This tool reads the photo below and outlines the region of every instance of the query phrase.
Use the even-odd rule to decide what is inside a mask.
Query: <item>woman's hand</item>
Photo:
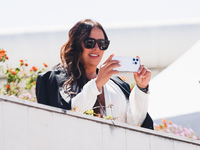
[[[112,60],[112,58],[114,55],[113,53],[100,67],[96,81],[96,84],[99,91],[100,91],[104,84],[109,80],[112,75],[117,74],[120,72],[116,70],[112,70],[115,69],[113,68],[120,67],[119,63],[120,62],[116,60]]]
[[[137,85],[141,88],[146,88],[148,85],[151,78],[151,71],[149,70],[145,67],[143,66],[145,65],[140,65],[140,67],[138,71],[139,72],[135,72],[133,73],[134,75],[135,80]]]

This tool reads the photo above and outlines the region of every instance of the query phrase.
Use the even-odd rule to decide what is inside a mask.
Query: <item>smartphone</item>
[[[136,57],[131,57],[117,56],[113,56],[112,60],[117,60],[121,62],[119,64],[122,66],[115,68],[115,70],[127,72],[138,72],[140,65],[140,59]]]

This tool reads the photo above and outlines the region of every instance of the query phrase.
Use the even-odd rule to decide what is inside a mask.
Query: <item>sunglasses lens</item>
[[[100,50],[106,50],[107,49],[109,45],[109,41],[107,40],[98,40],[98,45]]]
[[[86,39],[84,42],[84,43],[85,48],[92,49],[90,48],[94,48],[94,47],[96,43],[97,42],[93,39]]]
[[[96,40],[92,38],[89,38],[85,40],[84,43],[85,48],[91,49],[95,47],[96,42],[97,42],[100,50],[106,50],[108,47],[110,42],[111,41],[102,39]]]

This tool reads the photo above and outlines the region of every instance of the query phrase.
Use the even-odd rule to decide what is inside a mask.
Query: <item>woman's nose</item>
[[[99,49],[98,44],[97,42],[94,47],[94,49]]]

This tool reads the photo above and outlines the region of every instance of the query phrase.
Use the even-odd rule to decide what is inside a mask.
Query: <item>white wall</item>
[[[109,150],[113,149],[118,150],[173,150],[200,150],[200,142],[196,140],[192,140],[187,138],[182,138],[171,134],[167,134],[138,127],[131,126],[131,125],[114,122],[107,120],[72,112],[27,101],[0,95],[0,150],[11,150],[15,149],[22,150],[56,150],[61,149],[86,150],[90,149],[101,150]]]
[[[105,56],[103,60],[105,60],[111,53],[115,53],[116,55],[131,56],[139,55],[142,59],[142,63],[146,65],[149,68],[165,68],[191,47],[192,45],[200,39],[200,20],[193,21],[175,22],[147,22],[138,24],[134,23],[124,24],[118,25],[103,25],[106,31],[111,42],[109,49],[105,52]],[[68,26],[62,28],[48,29],[44,28],[40,30],[36,28],[27,30],[13,31],[6,31],[0,33],[0,47],[8,51],[8,55],[10,58],[10,63],[15,64],[21,59],[27,59],[30,65],[42,66],[42,63],[45,62],[51,67],[60,61],[59,56],[61,46],[68,40]]]

